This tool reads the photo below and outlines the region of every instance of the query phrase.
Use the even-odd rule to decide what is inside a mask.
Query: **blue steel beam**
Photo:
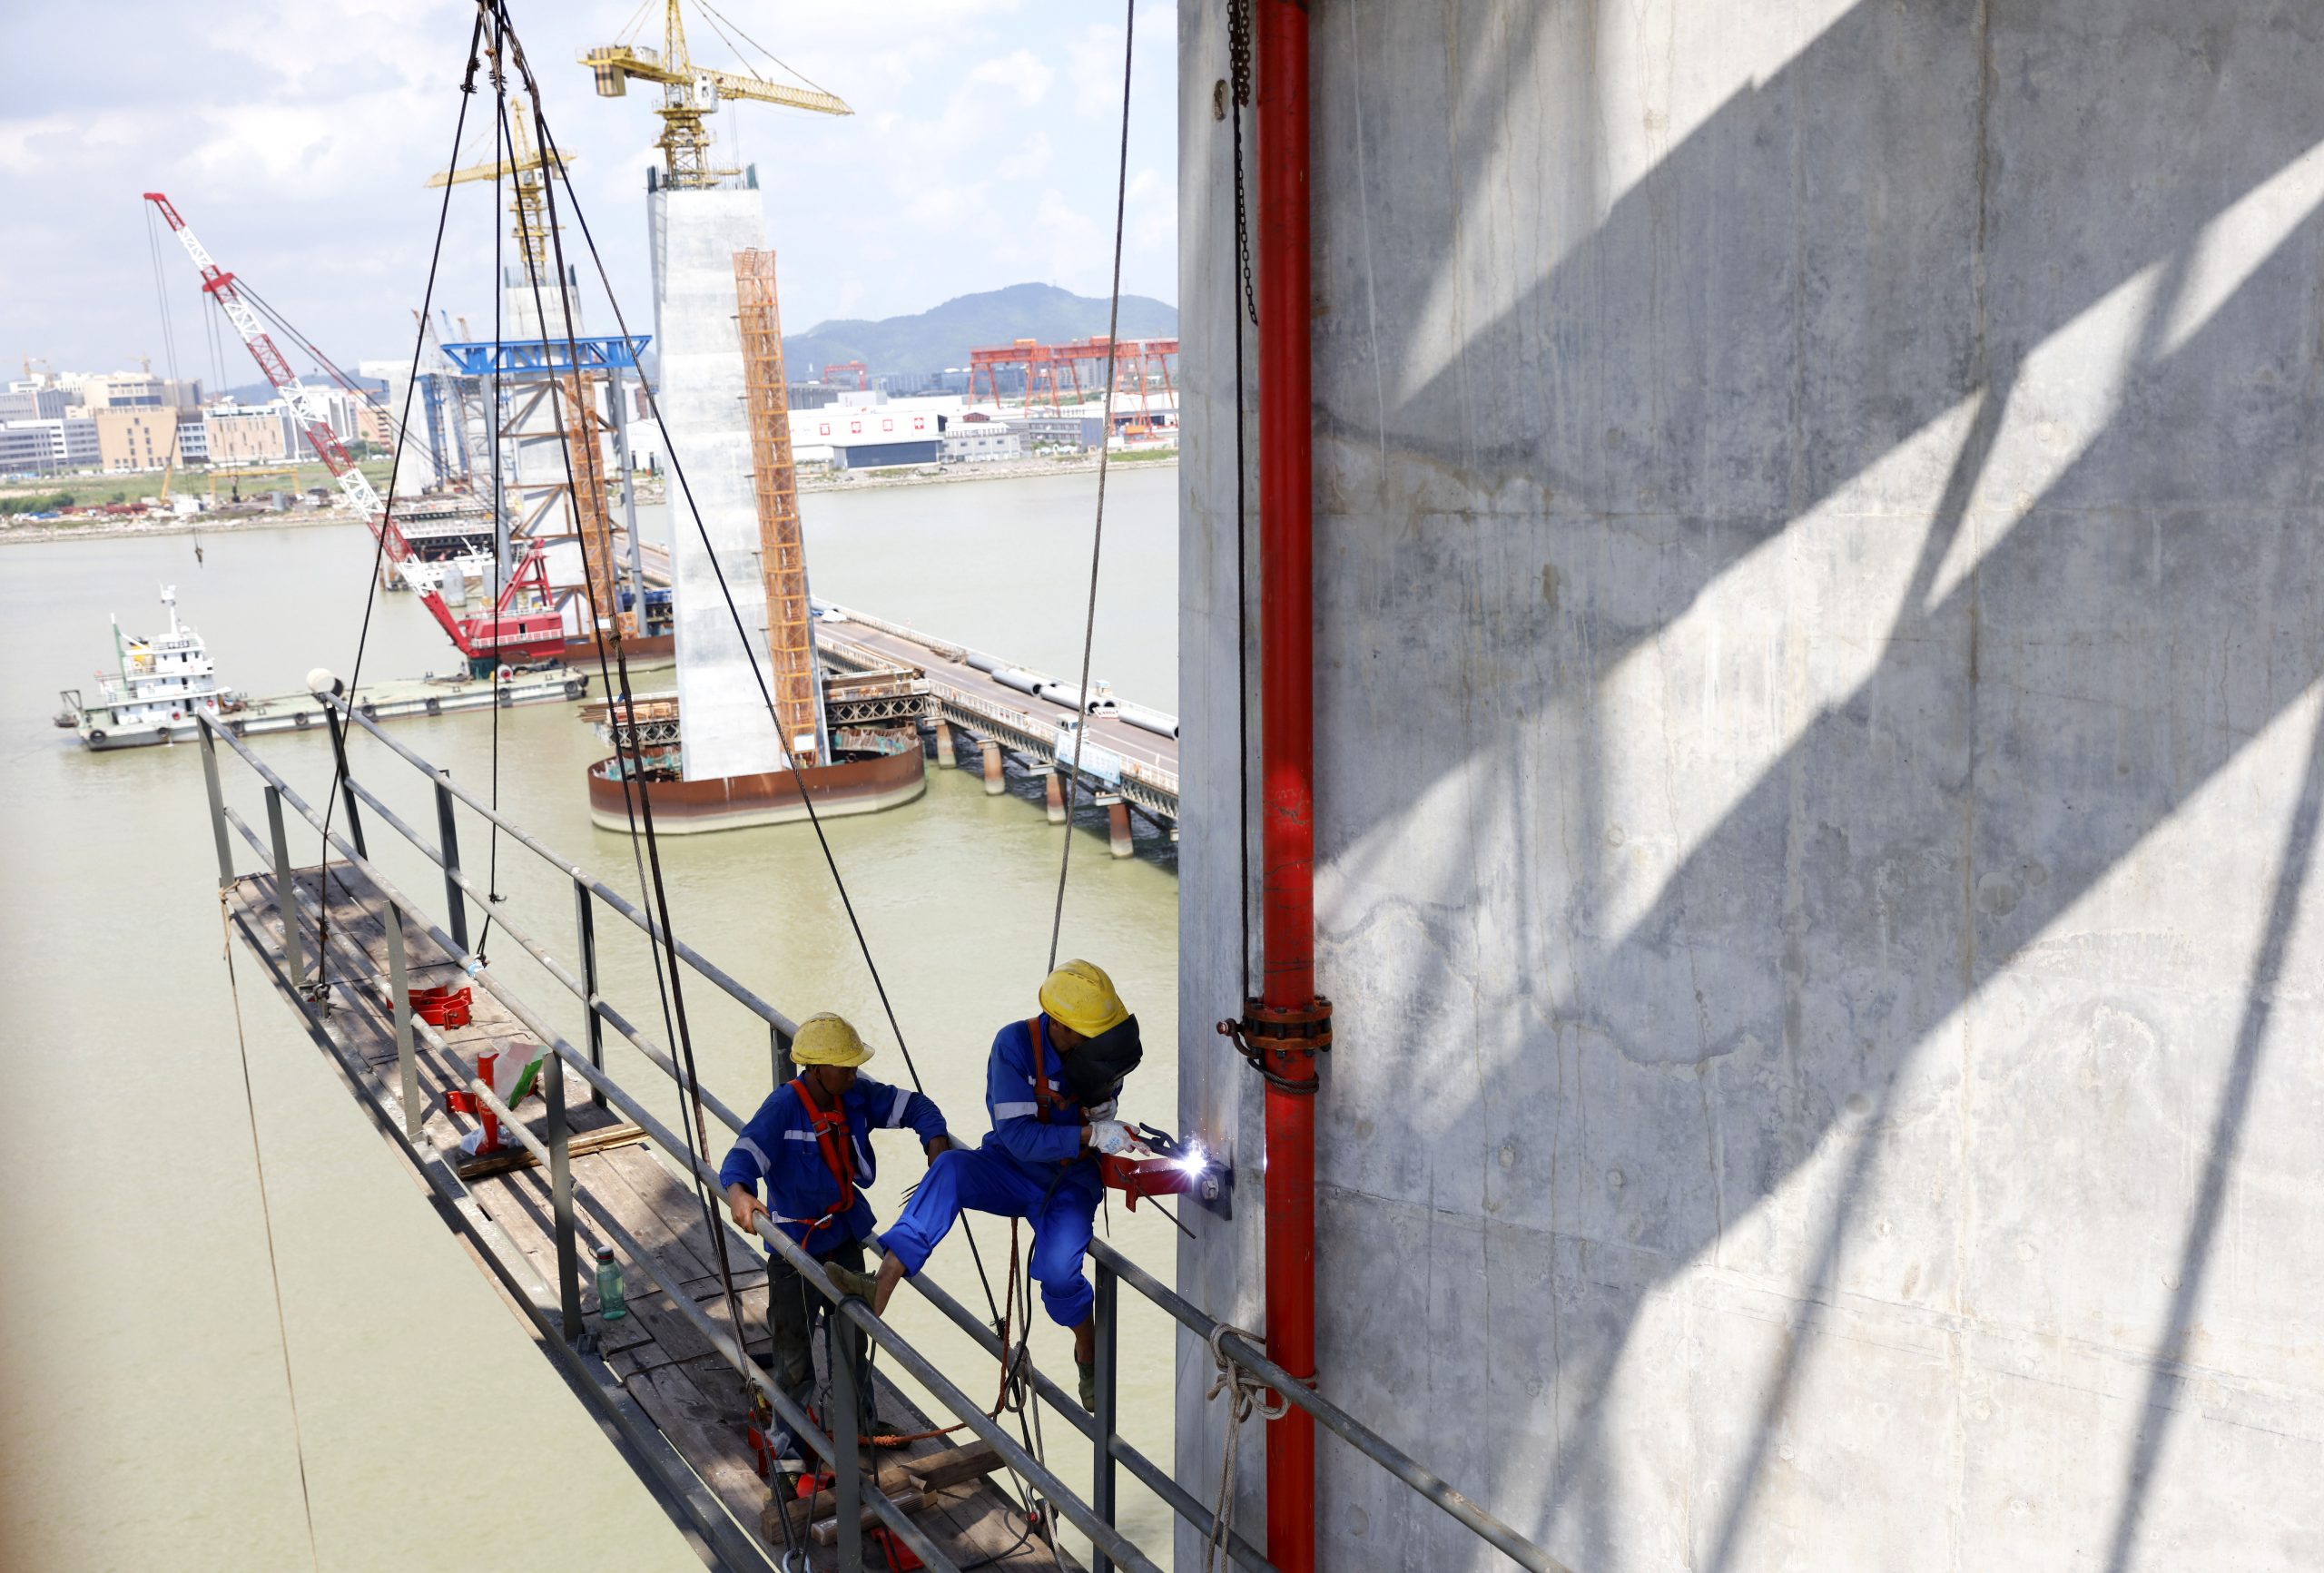
[[[649,341],[649,335],[590,337],[570,341],[565,339],[462,342],[443,344],[442,349],[464,375],[516,377],[556,375],[575,371],[638,370],[638,358]]]
[[[437,485],[448,485],[452,477],[447,449],[444,391],[438,375],[434,373],[422,373],[422,383],[429,455]]]

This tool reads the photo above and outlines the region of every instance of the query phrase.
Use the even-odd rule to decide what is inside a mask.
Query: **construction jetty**
[[[913,627],[836,604],[817,601],[817,651],[828,665],[861,673],[908,668],[921,679],[930,698],[926,711],[939,767],[953,768],[966,752],[982,773],[988,793],[1006,793],[1010,761],[1039,782],[1050,821],[1063,822],[1077,788],[1107,813],[1111,850],[1117,858],[1135,855],[1135,825],[1141,820],[1172,844],[1177,840],[1179,794],[1177,716],[1120,696],[1094,680],[1087,695],[1078,685]]]

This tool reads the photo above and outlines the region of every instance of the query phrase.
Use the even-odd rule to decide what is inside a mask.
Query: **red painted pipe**
[[[1308,24],[1304,0],[1257,0],[1256,13],[1257,202],[1263,922],[1263,1003],[1303,1009],[1314,999],[1311,298],[1309,210]],[[1295,1377],[1315,1373],[1315,1096],[1291,1093],[1271,1080],[1265,1098],[1265,1259],[1267,1353]],[[1266,1427],[1266,1557],[1284,1573],[1312,1573],[1315,1566],[1315,1436],[1313,1418],[1295,1408]],[[1313,1081],[1315,1056],[1271,1048],[1267,1068],[1295,1081]]]

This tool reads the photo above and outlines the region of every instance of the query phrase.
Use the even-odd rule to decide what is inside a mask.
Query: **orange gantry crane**
[[[1180,349],[1177,338],[1111,339],[1104,335],[1052,345],[1024,338],[1005,346],[971,349],[969,400],[976,401],[980,382],[994,404],[1001,401],[998,373],[1004,368],[1018,369],[1022,379],[1022,407],[1029,415],[1038,400],[1060,412],[1069,404],[1077,407],[1103,392],[1108,359],[1117,364],[1116,392],[1118,401],[1126,395],[1136,396],[1137,409],[1128,428],[1135,432],[1154,430],[1152,396],[1158,390],[1167,404],[1176,401],[1172,368]]]

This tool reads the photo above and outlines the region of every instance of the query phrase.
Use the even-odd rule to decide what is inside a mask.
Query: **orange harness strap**
[[[852,1210],[855,1201],[852,1155],[847,1150],[848,1124],[842,1105],[836,1105],[829,1110],[818,1108],[803,1077],[795,1079],[790,1084],[812,1122],[822,1160],[840,1188],[838,1198],[816,1218],[809,1222],[806,1237]]]
[[[1038,1015],[1027,1021],[1033,1041],[1033,1077],[1038,1123],[1052,1124],[1051,1112],[1071,1108],[1078,1126],[1082,1106],[1078,1097],[1051,1085],[1046,1074],[1045,1057],[1048,1050],[1045,1017]],[[1061,1166],[1078,1160],[1075,1158],[1058,1160]]]

